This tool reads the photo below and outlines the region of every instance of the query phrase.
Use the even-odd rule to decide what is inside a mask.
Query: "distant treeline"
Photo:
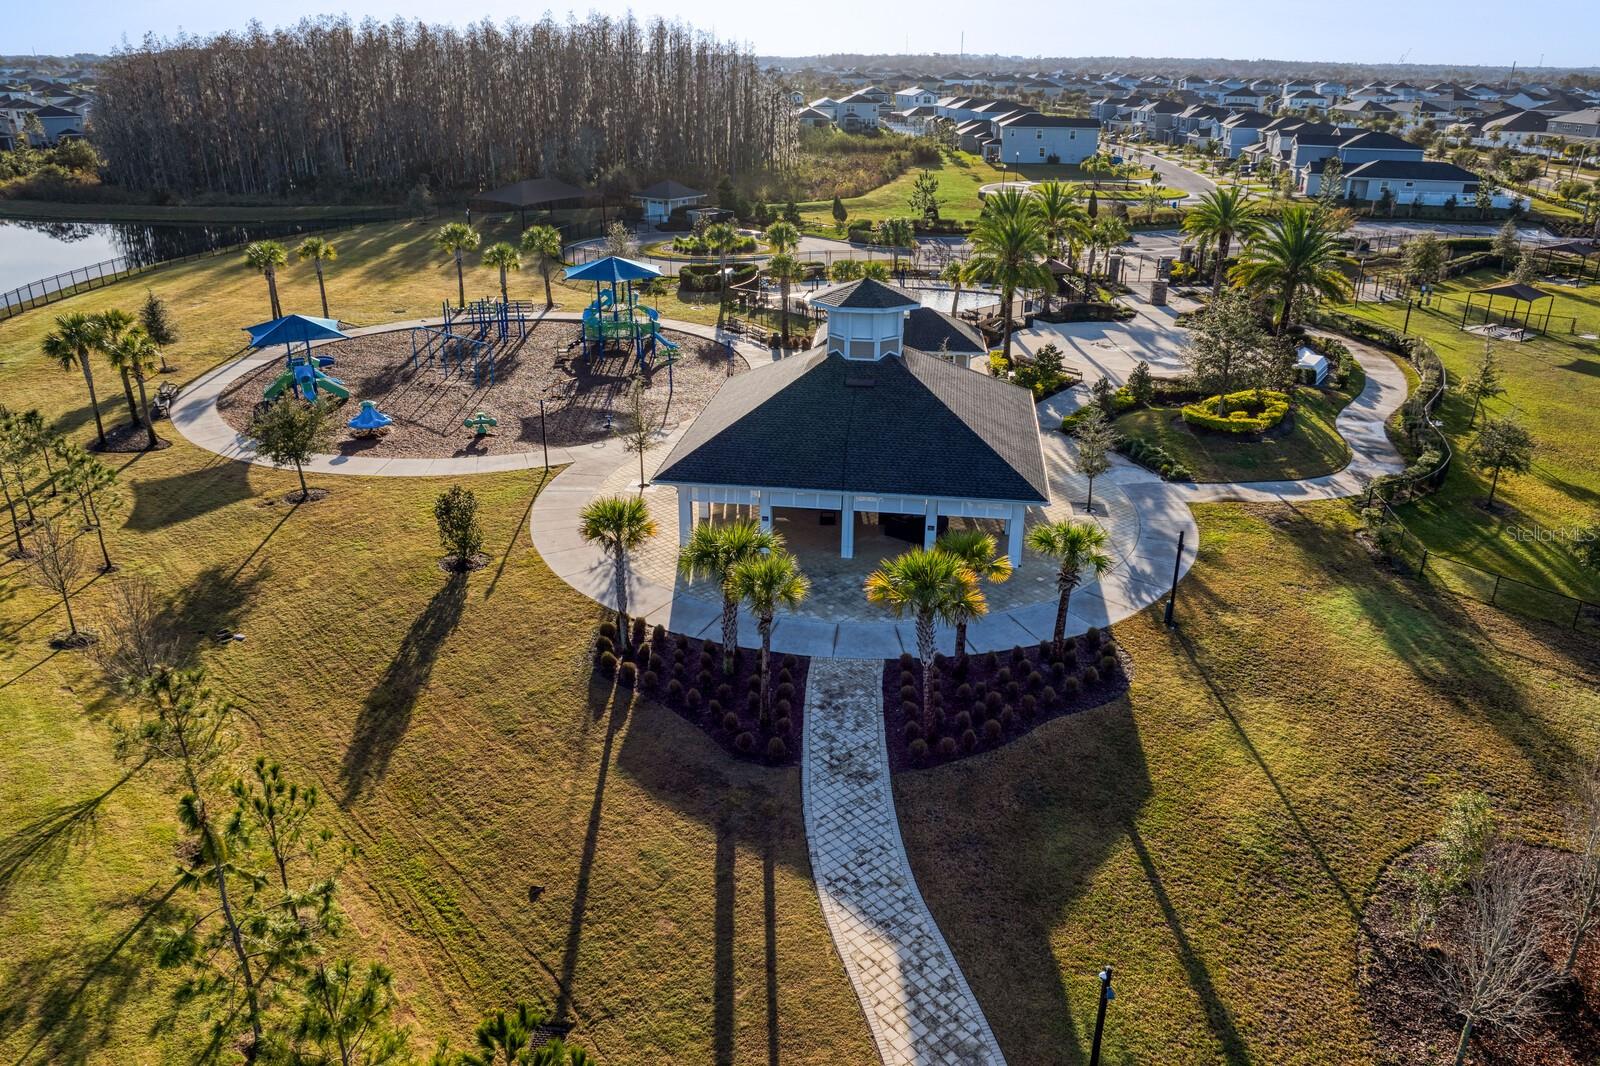
[[[92,136],[106,158],[107,180],[138,190],[187,196],[201,193],[304,195],[407,190],[426,180],[434,190],[474,190],[532,176],[552,176],[576,183],[615,183],[636,177],[695,178],[781,167],[792,153],[795,136],[787,100],[750,54],[677,23],[591,16],[583,21],[471,25],[463,30],[404,21],[351,23],[343,18],[303,21],[292,28],[146,42],[103,62]]]

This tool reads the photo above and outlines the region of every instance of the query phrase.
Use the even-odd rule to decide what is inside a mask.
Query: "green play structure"
[[[566,271],[568,281],[593,281],[596,286],[596,298],[583,312],[580,336],[585,356],[601,357],[609,350],[631,351],[641,370],[651,367],[656,353],[664,353],[664,362],[669,368],[676,359],[679,346],[661,332],[658,311],[640,304],[632,283],[659,277],[661,273],[647,264],[612,256]]]

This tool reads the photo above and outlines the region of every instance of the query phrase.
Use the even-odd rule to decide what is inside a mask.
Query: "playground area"
[[[537,451],[541,445],[541,400],[545,401],[544,430],[551,448],[603,441],[626,410],[631,379],[641,363],[631,344],[600,346],[580,343],[580,322],[543,320],[481,347],[467,345],[461,356],[428,350],[430,331],[407,328],[365,334],[316,346],[317,373],[335,384],[323,391],[350,396],[335,416],[335,451],[343,455],[371,454],[399,458],[429,458]],[[643,364],[647,407],[668,430],[699,412],[726,378],[749,368],[743,359],[719,343],[664,328],[657,333],[673,358],[647,358]],[[266,393],[286,388],[286,357],[276,357],[238,378],[219,397],[218,412],[229,425],[243,434]],[[346,426],[363,415],[364,400],[390,419],[383,432],[363,434]],[[466,424],[481,412],[494,422],[477,427]]]

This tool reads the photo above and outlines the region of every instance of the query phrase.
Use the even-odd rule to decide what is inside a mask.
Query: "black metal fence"
[[[1382,499],[1369,496],[1365,501],[1368,533],[1382,552],[1399,568],[1438,591],[1484,603],[1507,612],[1559,625],[1590,636],[1600,636],[1600,604],[1510,576],[1432,549],[1409,531],[1397,513]]]
[[[151,262],[141,262],[129,256],[120,256],[37,280],[0,294],[0,322],[31,309],[51,304],[83,292],[95,289],[163,267],[210,258],[238,250],[248,242],[223,245],[202,251]],[[263,220],[227,224],[231,226],[270,225],[286,228],[290,235],[340,232],[376,222],[396,220],[407,216],[397,211],[391,214],[376,214],[371,216],[294,220]]]

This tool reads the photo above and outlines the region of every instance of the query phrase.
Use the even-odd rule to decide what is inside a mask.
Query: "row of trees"
[[[322,18],[271,31],[254,24],[244,32],[163,40],[152,36],[102,63],[94,129],[111,180],[139,190],[264,195],[351,190],[405,190],[427,179],[444,188],[472,190],[542,174],[587,183],[620,171],[685,175],[745,172],[781,166],[791,156],[796,137],[787,97],[749,52],[678,23],[593,14],[581,20],[468,24],[464,29],[413,22]]]
[[[897,616],[913,618],[925,679],[935,654],[936,625],[954,626],[957,657],[965,655],[967,625],[988,613],[981,583],[1006,581],[1012,571],[1008,557],[998,551],[994,538],[978,529],[947,532],[932,549],[914,548],[885,563],[866,578],[865,597]],[[678,566],[685,579],[716,584],[722,598],[723,671],[731,675],[738,641],[738,610],[744,604],[756,616],[761,639],[761,701],[764,714],[769,705],[768,680],[771,634],[778,609],[796,609],[809,592],[809,583],[779,535],[748,521],[719,524],[701,523],[680,550]],[[632,556],[659,530],[641,495],[604,497],[591,501],[580,514],[579,536],[604,550],[612,563],[617,635],[625,648],[630,629],[627,597]],[[1112,565],[1104,529],[1094,522],[1064,522],[1039,524],[1027,532],[1028,547],[1057,561],[1058,608],[1053,637],[1058,652],[1064,643],[1070,595],[1087,576],[1102,576]],[[924,717],[931,720],[930,691],[924,682]]]
[[[177,333],[164,302],[151,291],[136,317],[116,308],[94,314],[73,312],[56,317],[54,328],[40,342],[44,354],[65,370],[82,372],[96,429],[98,447],[104,451],[109,445],[95,387],[94,365],[96,355],[102,358],[120,375],[131,425],[145,429],[145,447],[149,449],[160,443],[150,417],[149,396],[146,384],[148,376],[167,367],[161,349],[177,341]]]

